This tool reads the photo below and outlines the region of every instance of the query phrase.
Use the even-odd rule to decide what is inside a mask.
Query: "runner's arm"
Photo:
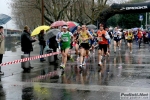
[[[93,37],[88,30],[87,33],[89,37],[87,40],[92,39],[93,39]]]
[[[110,38],[110,37],[107,31],[106,30],[105,38],[109,40]]]
[[[134,39],[134,34],[132,32],[132,39]]]
[[[72,33],[70,31],[69,33],[71,37],[71,40],[74,41],[74,37]]]

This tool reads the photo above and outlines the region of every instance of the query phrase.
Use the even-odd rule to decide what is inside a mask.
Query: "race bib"
[[[117,37],[117,33],[115,31],[114,36],[115,37]]]
[[[68,37],[64,37],[61,39],[65,42],[69,41],[68,40]]]
[[[104,38],[100,37],[99,36],[98,41],[102,42],[100,41],[103,41],[103,39]]]
[[[128,36],[128,38],[131,38],[131,36]]]

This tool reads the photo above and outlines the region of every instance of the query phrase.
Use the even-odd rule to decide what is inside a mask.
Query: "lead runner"
[[[65,25],[61,28],[63,28],[63,32],[60,33],[60,36],[59,41],[61,42],[61,46],[59,47],[61,47],[62,59],[62,64],[60,66],[61,69],[64,69],[66,65],[67,60],[67,56],[69,52],[70,48],[71,41],[73,38],[73,34],[71,32],[67,31],[68,27],[69,26]]]

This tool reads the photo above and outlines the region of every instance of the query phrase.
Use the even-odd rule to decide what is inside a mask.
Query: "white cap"
[[[67,29],[69,28],[66,26],[61,27]]]

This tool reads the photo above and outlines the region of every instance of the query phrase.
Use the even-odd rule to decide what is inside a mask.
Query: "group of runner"
[[[130,50],[130,53],[132,53],[132,45],[134,39],[136,43],[137,41],[139,49],[141,48],[141,44],[143,40],[143,43],[148,44],[150,43],[150,33],[147,31],[143,30],[139,28],[135,31],[136,30],[130,30],[132,29],[129,30],[124,33],[126,41],[128,42],[128,46]]]
[[[60,43],[60,46],[62,54],[62,62],[60,66],[61,69],[64,69],[66,65],[67,59],[69,55],[69,51],[71,46],[72,46],[72,43],[76,45],[74,45],[75,49],[75,54],[77,55],[77,59],[78,59],[80,64],[79,67],[82,71],[83,66],[85,66],[86,59],[89,57],[91,51],[95,53],[95,48],[98,47],[98,65],[101,66],[102,66],[102,58],[105,57],[109,57],[110,53],[110,46],[111,40],[113,37],[114,43],[114,53],[116,53],[118,47],[119,50],[121,50],[121,44],[123,36],[127,40],[130,53],[132,53],[132,43],[134,38],[134,34],[133,34],[132,30],[129,30],[123,34],[123,31],[118,29],[116,26],[114,29],[114,31],[109,31],[108,27],[104,27],[104,25],[102,24],[99,25],[99,31],[98,29],[96,33],[93,29],[89,29],[85,26],[87,25],[78,26],[77,30],[72,35],[72,33],[68,31],[68,27],[66,25],[62,26],[61,32],[59,35],[59,39],[56,40]],[[139,39],[140,42],[140,33],[138,33]]]

